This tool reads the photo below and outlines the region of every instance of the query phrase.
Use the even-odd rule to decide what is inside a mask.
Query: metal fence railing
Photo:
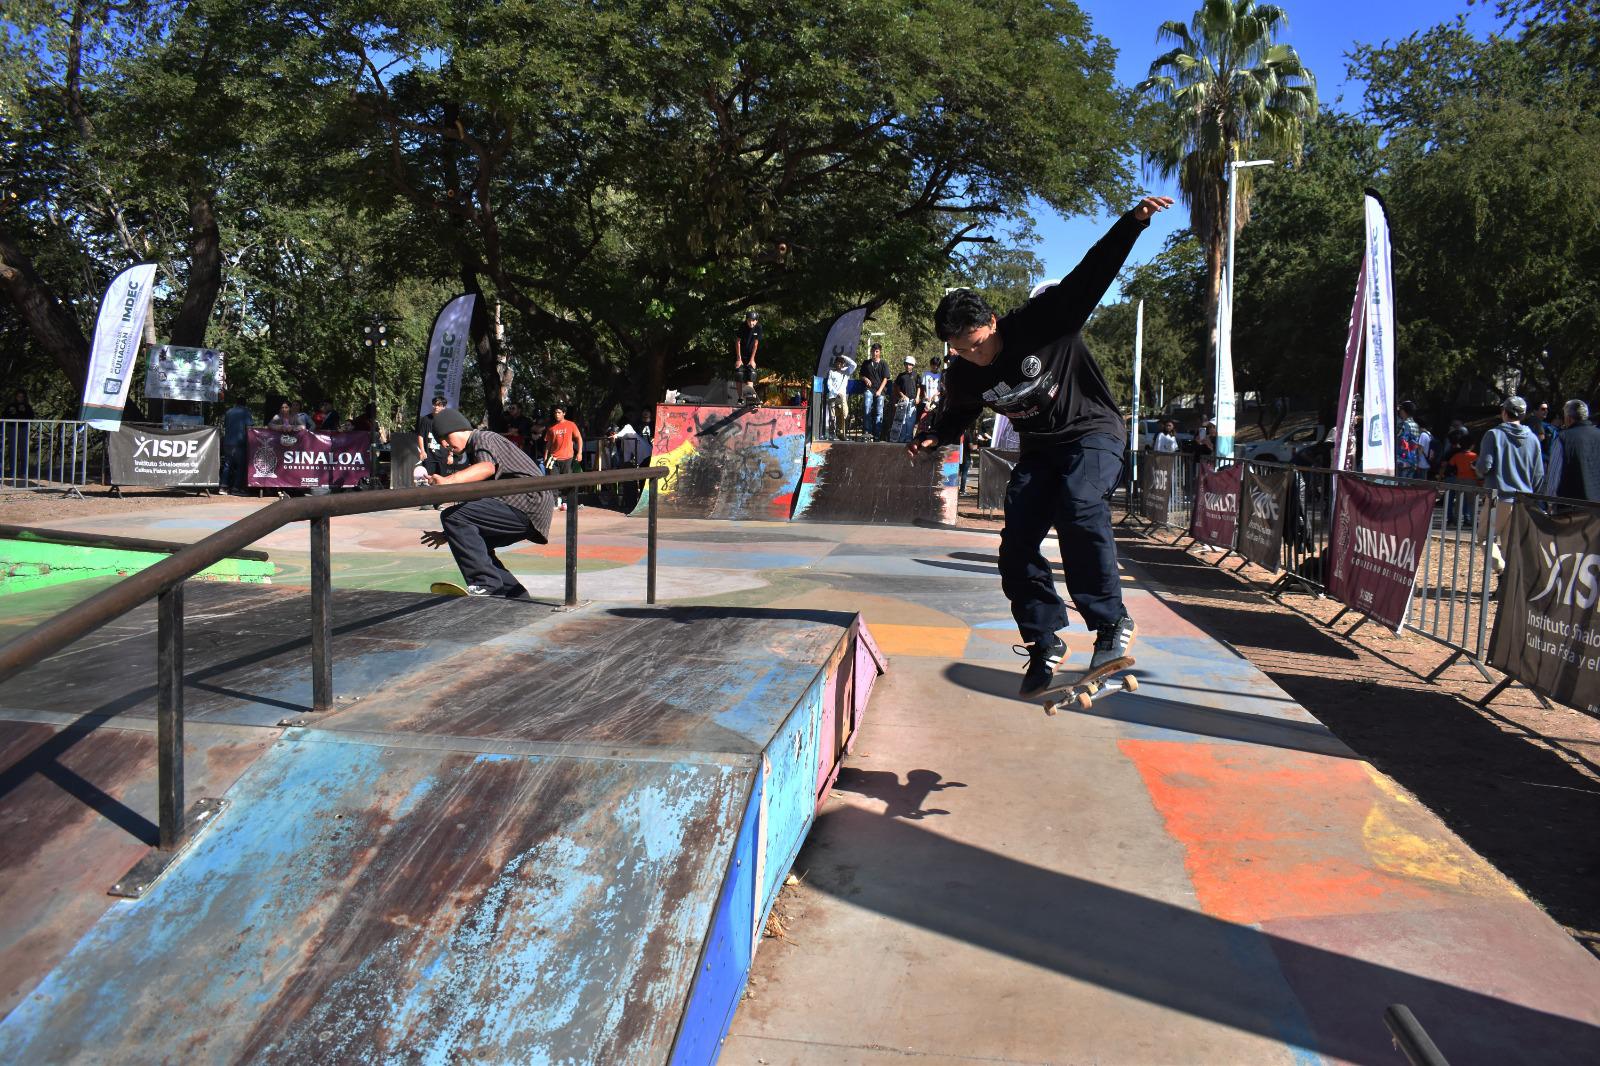
[[[92,453],[103,456],[103,441],[94,440],[87,422],[69,421],[0,419],[0,491],[61,491],[73,496],[80,496],[82,487],[88,484]]]
[[[1432,681],[1457,662],[1465,661],[1495,686],[1479,703],[1488,703],[1511,682],[1496,679],[1484,668],[1496,610],[1497,576],[1504,564],[1497,542],[1511,503],[1490,489],[1454,482],[1425,482],[1247,460],[1248,469],[1289,471],[1279,574],[1270,592],[1275,597],[1296,586],[1319,595],[1325,593],[1336,479],[1358,479],[1384,485],[1429,485],[1437,490],[1427,539],[1420,549],[1414,589],[1403,628],[1445,646],[1451,654],[1427,676]],[[1195,455],[1174,456],[1173,485],[1165,523],[1157,522],[1145,505],[1144,485],[1132,484],[1127,494],[1128,514],[1188,537],[1192,523],[1199,462]],[[1600,504],[1532,494],[1519,494],[1550,514],[1576,510],[1600,511]],[[1142,479],[1152,468],[1148,452],[1136,466]],[[1353,608],[1346,607],[1327,624],[1333,625]]]

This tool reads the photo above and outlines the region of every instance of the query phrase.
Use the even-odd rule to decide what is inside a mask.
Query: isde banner
[[[215,427],[173,430],[124,424],[106,437],[111,483],[118,486],[193,487],[215,486],[219,484],[220,454],[220,431]]]
[[[1147,453],[1147,476],[1143,497],[1144,516],[1159,526],[1169,526],[1172,501],[1176,482],[1175,474],[1178,456],[1171,453]]]
[[[1242,517],[1239,531],[1238,550],[1246,559],[1273,572],[1281,569],[1283,535],[1290,476],[1288,469],[1264,469],[1249,464],[1244,475],[1241,496]]]
[[[1524,500],[1515,505],[1506,528],[1503,549],[1507,565],[1500,584],[1497,614],[1488,654],[1489,664],[1551,699],[1580,709],[1600,706],[1600,514],[1587,511],[1558,515],[1543,514]]]

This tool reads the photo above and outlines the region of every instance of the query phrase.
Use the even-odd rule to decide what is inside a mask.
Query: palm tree
[[[1156,40],[1175,45],[1151,64],[1148,78],[1136,87],[1152,99],[1153,135],[1145,150],[1146,163],[1166,178],[1177,177],[1182,200],[1190,210],[1191,228],[1206,250],[1208,342],[1205,410],[1210,411],[1217,343],[1216,316],[1222,272],[1227,211],[1226,162],[1246,156],[1292,160],[1300,154],[1305,124],[1316,114],[1315,79],[1292,47],[1273,40],[1288,18],[1282,7],[1248,0],[1204,0],[1189,22],[1167,21],[1160,26]],[[1237,172],[1236,226],[1241,230],[1249,217],[1251,184],[1248,170]]]

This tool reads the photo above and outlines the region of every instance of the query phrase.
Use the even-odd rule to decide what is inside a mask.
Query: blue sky
[[[1362,83],[1346,78],[1344,55],[1357,43],[1378,43],[1397,39],[1465,13],[1473,33],[1486,36],[1497,24],[1482,4],[1468,8],[1466,0],[1276,0],[1288,13],[1288,29],[1278,39],[1294,46],[1317,79],[1321,105],[1352,113],[1362,108]],[[1133,86],[1146,76],[1150,62],[1169,47],[1155,42],[1156,27],[1166,20],[1189,21],[1200,0],[1157,0],[1135,5],[1122,0],[1076,0],[1093,20],[1095,32],[1107,37],[1118,50],[1117,76],[1124,85]],[[1040,241],[1034,250],[1046,264],[1046,278],[1058,278],[1072,269],[1085,251],[1110,224],[1112,216],[1063,218],[1041,202],[1034,211]],[[1169,234],[1187,225],[1187,213],[1181,203],[1157,217],[1135,248],[1129,263],[1140,263],[1156,255]],[[1146,190],[1177,197],[1177,186],[1151,178]]]

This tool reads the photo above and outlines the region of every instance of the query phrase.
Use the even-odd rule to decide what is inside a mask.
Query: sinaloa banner
[[[1148,453],[1146,464],[1147,477],[1143,497],[1144,516],[1162,527],[1170,525],[1170,514],[1175,482],[1175,472],[1178,456],[1170,453]]]
[[[223,352],[211,349],[168,345],[162,345],[149,348],[144,393],[147,398],[189,401],[217,402],[223,383]]]
[[[1398,631],[1404,622],[1412,595],[1419,558],[1429,537],[1436,490],[1430,487],[1386,486],[1350,477],[1339,477],[1333,532],[1329,549],[1332,565],[1326,591],[1339,601]]]
[[[253,487],[309,489],[327,487],[355,487],[368,473],[369,432],[350,432],[319,434],[304,430],[292,432],[254,428],[249,431],[249,462],[246,482]]]
[[[107,438],[111,483],[118,486],[214,486],[219,484],[220,450],[220,431],[215,427],[179,430],[169,430],[124,424]]]
[[[1241,491],[1242,521],[1239,532],[1238,547],[1239,553],[1252,562],[1274,572],[1281,568],[1283,533],[1290,473],[1287,469],[1260,469],[1252,465],[1246,470]]]
[[[1210,462],[1201,462],[1191,520],[1190,534],[1196,541],[1226,549],[1233,549],[1237,530],[1238,506],[1243,464],[1233,463],[1220,467]]]
[[[1504,553],[1508,564],[1500,586],[1498,610],[1488,655],[1488,663],[1538,692],[1572,707],[1591,708],[1600,704],[1600,574],[1600,514],[1585,512],[1553,516],[1536,511],[1524,501],[1515,505],[1505,531]]]

